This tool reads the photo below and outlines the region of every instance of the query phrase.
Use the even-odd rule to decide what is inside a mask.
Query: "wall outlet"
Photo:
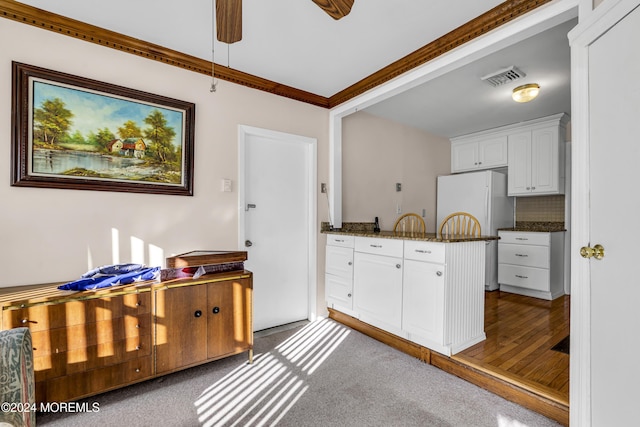
[[[327,192],[327,188],[326,183],[321,183],[321,193],[325,193]]]
[[[230,179],[222,179],[222,191],[225,192],[232,192],[232,180]]]
[[[402,209],[400,204],[397,204],[396,210],[396,214],[400,214],[402,213]]]
[[[401,192],[402,190],[402,184],[400,183],[396,183],[396,192]]]

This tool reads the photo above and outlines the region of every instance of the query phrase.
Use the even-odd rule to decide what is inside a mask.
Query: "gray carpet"
[[[246,353],[86,399],[81,402],[99,403],[99,412],[37,414],[38,426],[178,426],[182,427],[197,426],[413,426],[534,427],[559,426],[555,422],[433,367],[333,321],[325,319],[291,329],[270,334],[258,334],[255,340],[255,360],[253,365],[246,364]]]

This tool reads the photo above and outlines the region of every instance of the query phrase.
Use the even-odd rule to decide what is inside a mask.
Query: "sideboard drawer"
[[[374,238],[364,237],[356,237],[355,242],[355,251],[358,252],[401,258],[403,257],[403,240],[397,239]]]
[[[512,264],[524,266],[543,268],[550,268],[549,247],[547,246],[524,245],[514,244],[500,244],[498,247],[498,258],[501,263]]]

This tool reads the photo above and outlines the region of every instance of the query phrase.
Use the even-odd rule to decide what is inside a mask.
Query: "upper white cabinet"
[[[564,194],[565,180],[565,135],[568,116],[564,114],[559,114],[546,119],[536,121],[520,127],[508,136],[508,196],[523,196],[557,194]]]
[[[507,166],[508,159],[507,154],[507,150],[508,140],[507,135],[494,135],[490,134],[479,136],[475,134],[473,135],[451,139],[451,165],[452,173],[476,170],[495,168]]]
[[[566,114],[562,113],[547,117],[501,127],[451,139],[451,172],[455,173],[508,166],[508,196],[524,196],[558,194],[564,194],[565,176],[565,143],[566,125],[569,119]]]

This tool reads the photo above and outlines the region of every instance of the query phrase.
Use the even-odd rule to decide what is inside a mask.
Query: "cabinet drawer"
[[[550,261],[549,254],[550,248],[547,246],[525,245],[515,244],[505,244],[500,242],[498,246],[498,262],[505,264],[512,264],[524,266],[544,268],[550,268]]]
[[[432,262],[441,264],[445,263],[445,245],[441,243],[417,241],[410,241],[408,240],[404,242],[404,258],[412,260]]]
[[[518,266],[506,264],[498,264],[498,283],[503,284],[510,285],[528,289],[548,292],[550,289],[550,279],[549,270],[540,268]]]
[[[355,236],[346,235],[342,235],[328,234],[327,237],[327,245],[338,246],[353,248],[354,244]]]
[[[358,237],[355,240],[355,251],[365,253],[394,257],[403,257],[403,240],[378,238]]]
[[[32,332],[32,340],[34,349],[34,356],[44,356],[50,354],[61,353],[76,349],[85,349],[91,346],[113,342],[129,338],[135,338],[151,334],[151,314],[136,316],[129,316],[108,321],[104,321],[83,325],[76,325],[65,328],[58,328],[49,330]]]
[[[500,242],[507,243],[511,243],[529,245],[544,245],[548,246],[550,243],[550,233],[544,232],[519,232],[499,231]]]
[[[36,383],[36,400],[40,402],[64,402],[78,399],[78,398],[102,392],[131,383],[140,381],[152,375],[152,358],[150,356],[135,359],[119,364],[53,379]]]
[[[152,343],[151,334],[142,337],[128,338],[123,340],[98,344],[78,349],[44,355],[38,350],[34,349],[34,368],[35,382],[77,373],[121,363],[125,361],[145,356],[150,356],[152,351]]]
[[[110,320],[121,318],[125,316],[151,313],[151,303],[150,292],[142,292],[110,297],[73,301],[56,304],[41,304],[23,308],[10,309],[4,312],[3,326],[7,329],[15,327],[28,326],[31,332],[39,331]]]

